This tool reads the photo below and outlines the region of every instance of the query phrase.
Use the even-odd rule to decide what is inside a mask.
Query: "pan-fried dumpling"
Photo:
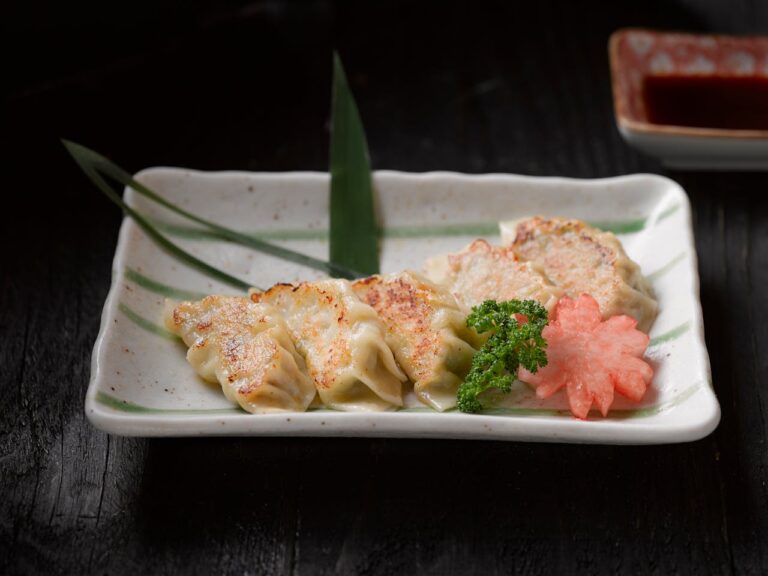
[[[251,291],[252,301],[269,303],[283,314],[297,348],[304,357],[311,377],[324,404],[339,410],[384,410],[402,406],[402,382],[407,379],[397,365],[392,353],[385,341],[383,326],[375,311],[356,296],[349,282],[344,280],[325,280],[295,285],[279,284],[262,293]]]
[[[440,411],[455,407],[457,389],[469,370],[473,356],[476,351],[470,343],[478,344],[478,335],[466,325],[466,314],[460,310],[454,298],[445,290],[415,272],[407,271],[386,276],[376,276],[356,281],[352,286],[362,300],[375,309],[385,326],[386,341],[400,365],[414,384],[414,390],[420,401]]]
[[[187,359],[201,377],[210,382],[218,382],[227,398],[235,402],[248,412],[263,413],[278,411],[305,411],[315,396],[314,385],[308,376],[304,361],[295,348],[283,319],[273,308],[265,304],[255,304],[245,297],[208,296],[197,302],[169,303],[166,308],[165,322],[168,329],[180,336],[189,348]]]
[[[638,265],[627,256],[620,242],[612,233],[598,230],[577,219],[533,217],[516,223],[514,227],[502,222],[502,238],[520,259],[540,267],[550,280],[573,299],[584,293],[592,295],[598,303],[604,319],[621,314],[629,315],[637,320],[639,329],[647,332],[656,317],[657,307],[650,284],[643,276]]]
[[[486,240],[478,239],[459,252],[430,258],[425,262],[425,270],[431,281],[446,287],[462,307],[466,310],[487,300],[507,301],[513,299],[534,299],[551,310],[564,292],[551,283],[538,268],[530,263],[520,261],[512,250],[506,247],[491,246]]]

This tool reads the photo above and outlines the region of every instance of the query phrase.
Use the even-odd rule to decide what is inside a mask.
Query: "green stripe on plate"
[[[173,414],[186,415],[209,414],[245,414],[247,413],[237,407],[216,409],[188,409],[154,408],[148,407],[121,399],[106,393],[99,391],[96,395],[96,401],[103,405],[118,411],[134,413]]]
[[[572,417],[571,411],[544,408],[506,407],[496,407],[492,408],[488,408],[478,413],[482,415],[499,416],[549,416],[560,417],[567,416]]]
[[[269,230],[256,233],[254,232],[243,232],[247,235],[262,240],[328,240],[328,229],[281,229],[279,230]],[[226,238],[215,232],[203,228],[191,226],[171,224],[153,219],[152,223],[160,230],[177,237],[193,240],[205,240],[226,241]]]
[[[213,409],[186,409],[156,408],[148,407],[121,399],[100,391],[96,395],[96,401],[105,406],[118,411],[133,413],[145,413],[174,415],[239,414],[244,415],[249,414],[238,407]],[[636,409],[617,409],[611,410],[608,418],[602,418],[595,409],[589,413],[600,420],[635,418],[641,418],[656,415],[677,405],[688,399],[700,388],[702,384],[697,384],[690,387],[667,402],[659,405]],[[548,416],[573,418],[570,410],[564,410],[540,408],[509,407],[511,408],[491,408],[481,411],[480,415],[503,416]],[[427,407],[422,408],[415,407],[401,409],[396,412],[411,413],[425,413],[440,414]],[[324,407],[310,407],[306,412],[341,412],[332,408]],[[447,413],[458,413],[454,408]]]
[[[608,417],[603,418],[598,411],[594,409],[590,411],[590,416],[598,420],[640,418],[653,416],[676,406],[688,399],[702,387],[701,383],[693,385],[668,401],[658,405],[634,409],[611,409]],[[563,416],[572,417],[570,410],[563,410],[540,408],[508,408],[501,407],[484,410],[481,414],[488,415],[511,416]]]
[[[686,253],[682,252],[676,256],[666,264],[660,268],[650,274],[646,275],[646,279],[650,281],[654,281],[664,275],[676,265],[685,259]]]
[[[378,231],[381,238],[431,238],[465,236],[498,236],[498,221],[490,222],[462,223],[457,224],[413,225],[391,226]],[[246,235],[263,240],[279,240],[328,241],[328,229],[281,229],[256,232],[244,232]],[[225,241],[226,239],[214,232],[198,227],[174,224],[153,220],[152,223],[159,229],[170,235],[191,240],[210,241]],[[642,218],[625,221],[595,221],[589,223],[599,229],[619,234],[626,234],[640,231],[646,226],[647,220]]]
[[[647,219],[643,218],[634,220],[610,222],[612,221],[589,221],[590,225],[601,230],[611,232],[615,234],[626,234],[639,232],[645,228]]]
[[[637,409],[631,412],[633,413],[628,416],[634,418],[639,418],[652,416],[676,406],[688,399],[702,387],[701,383],[691,386],[674,397],[670,400],[660,405]]]
[[[432,225],[394,226],[379,230],[379,236],[385,238],[422,238],[464,236],[491,236],[498,235],[498,223],[477,223]],[[309,240],[328,241],[328,229],[283,229],[258,232],[246,232],[248,236],[264,240]],[[160,229],[171,235],[191,240],[226,241],[224,237],[214,232],[194,226],[176,225],[155,221],[153,223]]]
[[[661,212],[654,223],[657,224],[677,212],[680,208],[680,204],[676,204],[668,208]]]
[[[146,276],[131,267],[125,267],[125,277],[145,289],[160,295],[178,300],[198,300],[204,298],[207,294],[178,288],[164,284]]]
[[[390,226],[379,231],[380,237],[389,238],[423,238],[444,237],[467,236],[498,236],[499,232],[498,226],[498,222],[490,223],[467,223],[453,224]]]
[[[651,338],[648,347],[654,347],[671,341],[676,339],[687,332],[691,326],[691,321],[687,321],[660,335]]]
[[[179,341],[178,337],[172,333],[138,314],[121,301],[118,306],[118,308],[124,315],[138,326],[148,332],[172,341]]]

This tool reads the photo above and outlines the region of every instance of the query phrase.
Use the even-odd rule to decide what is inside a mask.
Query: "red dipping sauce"
[[[671,75],[648,75],[643,80],[643,97],[649,122],[655,124],[710,128],[745,130],[768,130],[768,78],[759,76]]]

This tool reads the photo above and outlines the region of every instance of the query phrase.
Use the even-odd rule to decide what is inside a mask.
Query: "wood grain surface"
[[[618,27],[637,26],[744,34],[768,34],[768,4],[760,0],[611,2],[539,0],[535,2],[238,2],[57,4],[21,3],[5,9],[4,173],[0,270],[0,573],[125,574],[571,574],[768,574],[768,289],[768,174],[670,172],[624,145],[614,127],[606,48],[608,35]],[[662,173],[682,183],[693,203],[707,341],[723,421],[712,436],[692,444],[648,447],[577,446],[494,442],[337,439],[142,439],[111,437],[93,428],[82,413],[91,353],[109,283],[120,215],[78,172],[57,140],[62,136],[93,147],[133,170],[155,165],[248,170],[326,169],[332,47],[341,53],[365,123],[374,167],[421,171],[433,169],[595,177],[641,172]]]

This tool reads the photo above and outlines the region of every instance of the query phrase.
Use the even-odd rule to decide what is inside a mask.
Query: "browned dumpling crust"
[[[639,329],[647,332],[656,317],[657,307],[650,284],[643,276],[638,265],[627,256],[619,240],[611,233],[598,230],[580,220],[561,218],[545,218],[537,216],[517,223],[513,233],[503,234],[503,240],[509,242],[509,248],[523,261],[531,263],[539,268],[551,282],[560,288],[570,297],[575,298],[585,293],[593,296],[599,304],[603,318],[625,313],[637,320]]]
[[[487,300],[504,301],[514,299],[532,299],[539,302],[550,311],[564,292],[548,280],[534,263],[521,262],[513,250],[507,247],[492,246],[485,240],[477,239],[459,252],[430,258],[425,264],[425,271],[432,281],[446,287],[465,311]]]
[[[196,302],[166,303],[165,323],[169,330],[180,336],[189,348],[187,359],[199,375],[209,382],[219,382],[225,395],[248,412],[261,413],[280,411],[305,411],[315,397],[315,389],[308,375],[304,361],[295,348],[282,317],[270,305],[256,304],[245,297],[217,296],[213,295]]]
[[[386,342],[392,350],[398,362],[414,385],[414,390],[420,401],[437,410],[443,411],[455,407],[457,389],[468,371],[475,351],[472,343],[477,344],[477,334],[466,326],[466,316],[448,291],[415,272],[406,271],[401,273],[382,276],[374,276],[354,282],[353,288],[359,297],[374,309],[384,324]]]
[[[264,292],[252,291],[251,297],[253,301],[272,305],[283,314],[297,349],[305,359],[310,376],[324,405],[340,410],[385,410],[402,406],[402,382],[407,379],[398,366],[390,349],[385,342],[384,327],[373,308],[361,301],[347,280],[325,280],[296,284],[279,284]]]

